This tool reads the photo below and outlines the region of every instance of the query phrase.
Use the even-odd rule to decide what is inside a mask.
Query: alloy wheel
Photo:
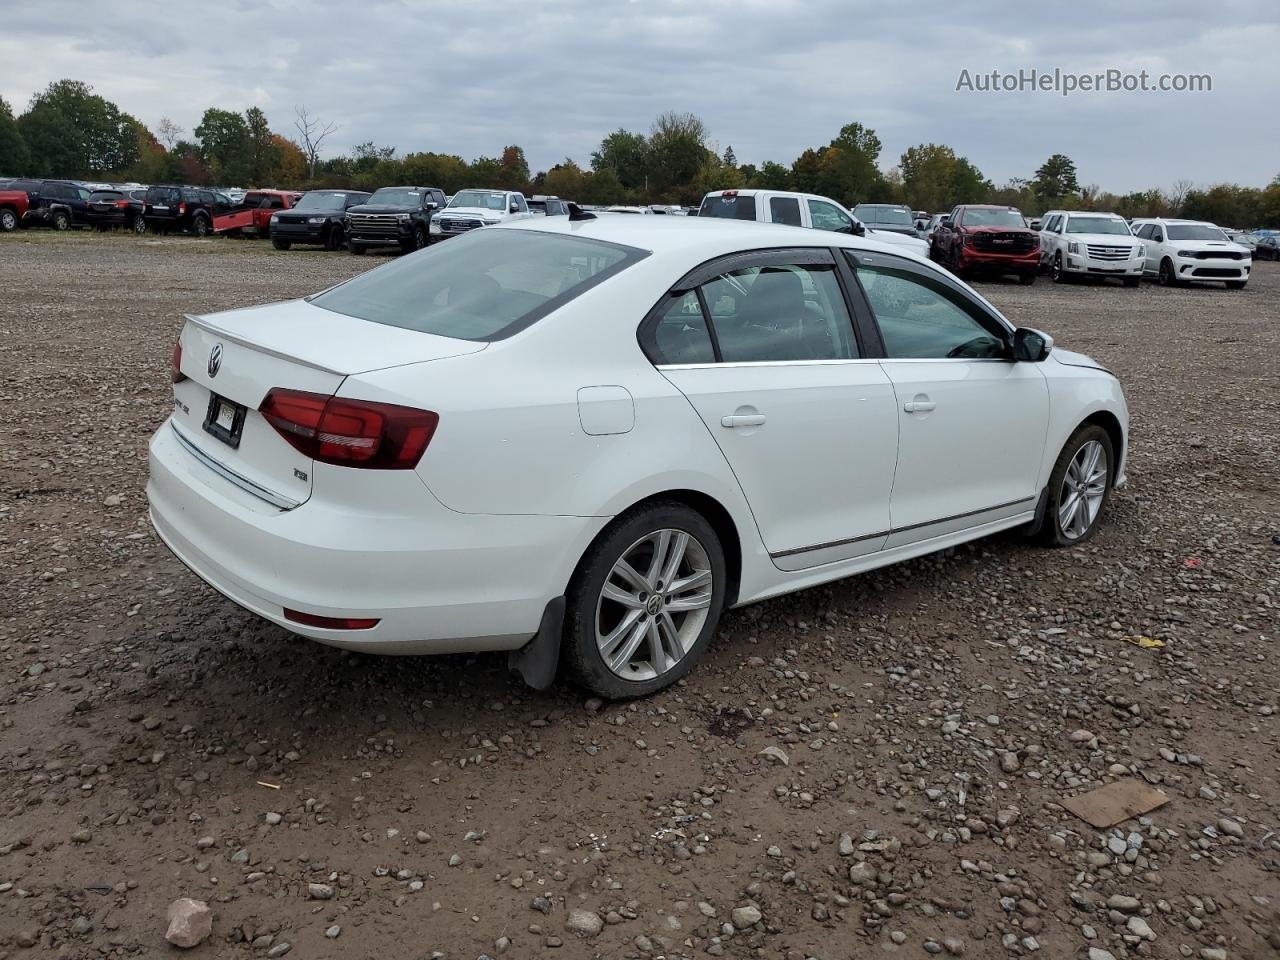
[[[10,210],[6,209],[0,212],[0,230],[6,232],[10,232],[16,229],[17,225],[17,220],[15,214]]]
[[[714,578],[707,550],[695,537],[683,530],[664,528],[641,537],[623,552],[606,577],[596,605],[595,623],[597,648],[605,664],[614,675],[630,681],[645,681],[661,676],[676,666],[697,640],[710,611],[713,596]]]
[[[1090,440],[1081,446],[1071,460],[1064,477],[1059,500],[1058,515],[1059,523],[1063,536],[1068,540],[1077,540],[1084,536],[1092,526],[1100,510],[1106,494],[1109,468],[1106,451],[1101,443],[1096,440]]]

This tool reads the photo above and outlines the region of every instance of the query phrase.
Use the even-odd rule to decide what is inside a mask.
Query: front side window
[[[794,197],[771,197],[769,202],[770,206],[770,220],[775,223],[797,226],[802,226],[800,208],[798,199]]]
[[[860,283],[880,329],[887,357],[891,359],[1000,358],[1007,355],[1004,339],[998,335],[998,324],[944,282],[915,271],[873,262],[859,263],[850,255]]]
[[[702,290],[722,362],[757,362],[848,359],[857,357],[849,315],[833,267],[789,265],[748,267],[732,271],[705,283]]]
[[[807,203],[809,208],[812,226],[815,229],[847,233],[853,233],[853,225],[851,217],[832,203],[808,198]]]
[[[512,335],[649,254],[635,248],[577,237],[545,234],[530,231],[478,230],[360,275],[309,300],[315,306],[368,321],[453,338],[488,342]]]

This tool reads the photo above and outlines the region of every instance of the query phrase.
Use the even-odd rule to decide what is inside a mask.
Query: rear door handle
[[[721,422],[722,426],[727,428],[750,427],[763,425],[766,421],[765,415],[761,414],[752,414],[750,415],[731,415],[722,417]]]
[[[905,402],[903,407],[904,411],[911,413],[920,412],[930,412],[936,409],[936,403],[928,398],[918,394],[917,397],[909,401]]]

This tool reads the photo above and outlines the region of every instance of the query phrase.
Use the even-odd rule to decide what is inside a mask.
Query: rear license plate
[[[207,414],[203,424],[204,430],[223,442],[234,448],[238,448],[246,413],[246,407],[212,393]]]

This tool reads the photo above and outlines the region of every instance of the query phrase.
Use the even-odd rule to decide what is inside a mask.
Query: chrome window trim
[[[981,358],[863,358],[755,361],[707,362],[684,364],[659,364],[654,367],[659,371],[670,370],[804,366],[831,365],[901,363],[997,363],[1008,364],[1016,362],[1007,358],[991,357]]]

